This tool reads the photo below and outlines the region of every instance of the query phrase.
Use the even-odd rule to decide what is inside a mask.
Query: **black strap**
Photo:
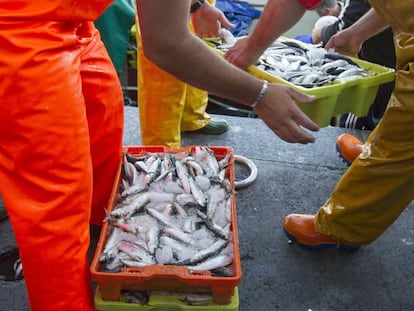
[[[202,7],[205,1],[206,0],[198,0],[191,6],[190,11],[190,13],[194,13],[195,12],[200,8]]]

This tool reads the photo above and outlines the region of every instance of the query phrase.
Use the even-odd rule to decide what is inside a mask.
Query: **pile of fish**
[[[256,67],[268,73],[291,83],[295,85],[307,88],[319,87],[335,83],[340,83],[358,77],[364,77],[371,76],[374,74],[362,68],[350,58],[342,54],[328,51],[318,45],[307,44],[293,39],[279,39],[266,49],[259,59]],[[230,48],[226,44],[225,49]]]
[[[221,160],[217,160],[215,153],[209,147],[197,146],[190,151],[182,152],[164,152],[160,153],[148,152],[139,157],[128,153],[124,153],[121,182],[117,202],[112,211],[108,212],[106,220],[109,222],[105,246],[99,258],[104,271],[119,272],[125,267],[141,267],[149,265],[166,265],[187,266],[190,271],[211,271],[212,275],[233,276],[232,264],[233,259],[232,205],[233,187],[228,175],[233,153],[227,153]]]

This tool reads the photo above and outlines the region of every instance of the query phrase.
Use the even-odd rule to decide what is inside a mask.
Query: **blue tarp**
[[[236,37],[244,36],[248,35],[247,29],[251,26],[253,20],[260,18],[261,11],[254,8],[247,2],[243,1],[220,0],[216,0],[216,7],[222,11],[230,22],[236,26],[232,29],[228,30]]]

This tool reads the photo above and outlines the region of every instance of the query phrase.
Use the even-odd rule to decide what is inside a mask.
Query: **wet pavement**
[[[260,119],[228,116],[219,116],[229,120],[230,128],[227,133],[217,136],[183,133],[183,145],[231,146],[236,153],[252,160],[258,168],[258,178],[251,186],[237,191],[236,201],[240,254],[242,265],[242,279],[239,289],[239,311],[271,311],[275,310],[290,311],[323,311],[338,310],[373,311],[414,310],[414,267],[412,260],[414,253],[414,206],[412,202],[398,219],[378,240],[354,253],[339,253],[335,250],[323,251],[308,251],[289,243],[282,230],[281,222],[285,215],[291,213],[313,213],[329,196],[337,181],[347,168],[335,152],[335,139],[340,133],[349,132],[364,140],[370,132],[329,127],[322,128],[316,135],[316,143],[309,145],[296,145],[283,142],[268,129]],[[27,311],[28,307],[24,280],[13,282],[0,281],[0,311]],[[126,107],[124,145],[140,145],[137,107]],[[14,236],[8,219],[0,222],[0,253],[15,247]],[[91,256],[99,233],[94,227],[92,238]],[[236,180],[244,177],[243,168],[236,165]]]

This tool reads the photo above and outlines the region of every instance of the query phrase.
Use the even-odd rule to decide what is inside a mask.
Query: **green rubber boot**
[[[227,121],[223,119],[215,119],[213,118],[210,122],[209,124],[198,130],[192,132],[199,133],[210,135],[217,135],[225,133],[228,129],[229,125]]]

